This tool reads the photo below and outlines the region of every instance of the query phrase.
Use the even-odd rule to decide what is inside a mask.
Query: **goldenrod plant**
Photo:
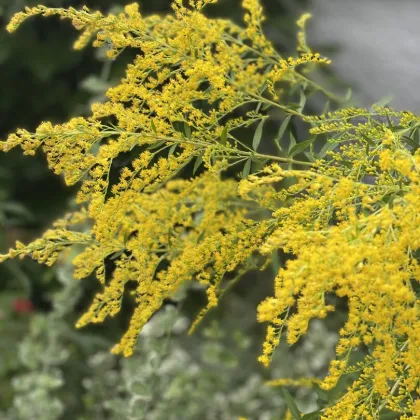
[[[277,52],[262,31],[264,13],[258,0],[243,0],[245,26],[239,26],[228,20],[207,18],[203,11],[212,0],[173,1],[174,15],[142,17],[137,4],[126,5],[124,13],[106,16],[88,9],[33,7],[14,15],[7,29],[13,32],[27,17],[56,15],[69,20],[82,33],[73,46],[81,49],[93,39],[94,47],[108,45],[108,57],[115,60],[125,48],[138,52],[120,84],[107,90],[107,102],[93,105],[91,117],[77,117],[57,126],[45,121],[33,132],[21,129],[0,144],[5,152],[19,145],[28,156],[41,149],[47,157],[49,167],[70,185],[78,185],[78,209],[57,221],[42,237],[26,245],[19,242],[1,260],[26,256],[52,266],[62,252],[73,246],[82,249],[73,261],[78,280],[95,275],[103,287],[76,326],[98,323],[119,313],[126,289],[130,289],[135,307],[128,330],[111,352],[129,357],[145,324],[180,287],[192,280],[205,285],[208,302],[190,328],[191,333],[206,314],[247,271],[272,265],[275,270],[274,293],[258,306],[258,321],[269,323],[260,361],[267,368],[283,334],[292,346],[307,332],[310,321],[334,316],[335,302],[346,301],[348,314],[327,376],[321,380],[279,381],[280,385],[313,383],[322,390],[332,390],[342,376],[357,373],[349,387],[310,418],[331,419],[375,419],[394,414],[401,419],[420,419],[420,340],[419,295],[420,118],[411,113],[378,106],[367,109],[343,107],[338,97],[311,79],[309,72],[331,62],[308,48],[304,30],[308,15],[300,17],[296,56],[285,58]],[[313,116],[306,100],[311,94],[322,95],[334,104],[334,111]],[[278,136],[268,136],[266,127],[280,120]],[[301,418],[301,414],[285,392],[292,418]],[[298,120],[307,128],[297,136],[292,124]],[[364,351],[364,357],[355,364],[352,357],[355,351]],[[126,166],[116,169],[115,160],[124,155]],[[291,257],[279,266],[279,252]]]

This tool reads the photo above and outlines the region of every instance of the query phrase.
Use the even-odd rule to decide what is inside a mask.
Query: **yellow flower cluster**
[[[27,245],[19,243],[0,259],[29,256],[50,266],[64,249],[77,244],[81,249],[74,261],[76,279],[95,275],[103,288],[76,326],[101,322],[119,312],[128,282],[134,283],[134,312],[126,333],[112,351],[130,357],[143,325],[184,282],[194,280],[206,286],[208,304],[199,315],[191,330],[247,270],[269,264],[279,250],[295,255],[276,271],[274,294],[258,306],[258,321],[269,323],[260,361],[267,366],[284,332],[291,346],[305,333],[311,320],[333,314],[337,300],[346,302],[349,317],[340,332],[336,360],[331,361],[329,373],[320,383],[321,388],[332,389],[344,373],[359,371],[360,375],[338,401],[321,412],[324,420],[378,418],[384,407],[401,414],[403,419],[419,416],[420,340],[419,292],[420,272],[420,146],[418,142],[420,118],[409,112],[397,112],[379,106],[368,109],[346,108],[319,116],[304,116],[304,104],[280,102],[275,85],[278,81],[289,87],[299,84],[303,94],[317,90],[334,97],[298,71],[301,66],[330,63],[307,47],[303,32],[308,13],[298,19],[300,56],[283,59],[262,32],[263,10],[258,0],[244,0],[245,28],[226,20],[207,18],[201,11],[211,0],[173,1],[174,15],[142,17],[137,4],[131,4],[118,16],[83,10],[35,7],[16,14],[7,28],[11,31],[32,15],[56,15],[70,20],[82,33],[74,47],[82,48],[92,36],[96,47],[109,43],[109,56],[114,59],[126,46],[140,51],[120,84],[107,91],[107,102],[93,105],[90,118],[74,118],[63,124],[42,123],[34,133],[19,129],[0,145],[5,152],[19,145],[29,156],[40,149],[46,154],[50,168],[70,185],[80,183],[77,200],[81,208],[59,220],[39,239]],[[287,155],[277,142],[281,156],[259,153],[265,121],[278,114],[273,109],[310,123],[309,140],[291,146]],[[351,354],[365,346],[371,351],[357,366],[351,365]],[[257,123],[252,145],[239,135]],[[328,140],[318,154],[312,142],[319,135]],[[283,379],[277,385],[307,385],[315,379],[297,382]],[[294,155],[304,152],[308,144],[310,161],[294,160]],[[226,175],[242,164],[242,180]]]
[[[286,60],[280,60],[279,65],[276,65],[272,71],[268,75],[270,79],[274,82],[282,80],[284,76],[289,70],[294,68],[299,65],[313,62],[314,63],[320,63],[329,64],[332,62],[326,58],[322,58],[319,53],[306,53],[295,59],[292,57],[290,57]]]
[[[351,353],[365,345],[372,349],[371,357],[360,367],[361,375],[338,404],[326,410],[321,419],[375,418],[383,408],[408,415],[415,412],[412,395],[420,392],[420,335],[420,311],[418,297],[420,278],[418,251],[420,247],[418,220],[420,207],[420,153],[404,144],[406,131],[412,131],[415,119],[404,129],[394,121],[397,130],[373,120],[374,115],[370,115],[368,121],[348,128],[352,139],[350,144],[337,145],[339,150],[330,154],[331,159],[317,162],[310,171],[296,171],[282,170],[282,176],[297,178],[296,184],[289,188],[290,193],[298,194],[290,206],[282,207],[273,213],[278,227],[260,249],[263,254],[270,255],[279,248],[296,256],[280,269],[275,281],[275,295],[262,302],[258,309],[258,319],[262,322],[270,322],[261,362],[267,366],[283,330],[287,330],[287,340],[292,345],[306,332],[311,318],[325,318],[334,308],[330,296],[347,299],[349,314],[348,321],[340,331],[340,339],[336,349],[338,359],[331,362],[330,373],[320,385],[327,390],[333,388],[341,376],[346,373]],[[271,174],[249,178],[245,189],[246,193],[270,180]]]

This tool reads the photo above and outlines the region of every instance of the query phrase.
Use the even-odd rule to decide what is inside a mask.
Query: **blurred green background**
[[[271,371],[265,371],[256,362],[262,341],[263,326],[256,325],[256,304],[271,292],[273,274],[269,271],[258,277],[250,272],[196,335],[189,337],[184,333],[191,314],[204,302],[202,290],[189,289],[186,305],[171,303],[154,318],[143,333],[135,356],[123,361],[107,352],[124,330],[129,310],[123,316],[102,325],[78,331],[73,328],[74,321],[90,300],[96,283],[73,281],[69,262],[48,269],[28,260],[8,262],[0,266],[0,419],[45,420],[68,419],[236,419],[242,416],[252,419],[283,419],[285,406],[278,389],[263,386],[266,379],[288,376],[322,376],[332,355],[336,334],[319,323],[314,323],[306,341],[290,351],[284,345],[278,350]],[[34,130],[41,121],[62,122],[75,115],[89,114],[89,103],[104,100],[104,91],[121,78],[131,55],[125,54],[115,62],[106,61],[104,51],[89,47],[82,51],[73,51],[71,47],[76,35],[70,24],[55,18],[31,18],[15,34],[0,31],[1,94],[0,99],[0,139],[19,128]],[[44,156],[24,157],[19,149],[0,155],[0,252],[13,246],[16,240],[28,241],[40,234],[51,221],[73,205],[74,188],[65,187],[62,179],[49,173]],[[295,19],[308,7],[307,1],[265,0],[264,4],[267,17],[265,31],[282,53],[293,53],[296,43]],[[103,0],[80,1],[50,0],[44,4],[54,7],[80,7],[84,4],[93,9],[115,12],[131,1]],[[218,4],[208,8],[208,13],[241,22],[243,11],[238,0],[219,0]],[[312,411],[332,397],[318,390],[301,390],[295,394],[301,410]],[[37,5],[38,1],[0,0],[1,23],[3,28],[14,13],[26,6]],[[170,0],[141,1],[142,14],[170,12]],[[339,313],[332,330],[344,320]]]

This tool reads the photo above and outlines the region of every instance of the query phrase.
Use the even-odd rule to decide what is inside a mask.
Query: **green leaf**
[[[386,116],[388,124],[390,129],[392,129],[394,125],[388,113],[389,112],[386,112]]]
[[[314,136],[302,142],[298,143],[294,146],[290,150],[288,154],[289,157],[292,157],[297,154],[302,152],[308,148],[315,140],[316,137]]]
[[[416,151],[420,146],[420,144],[413,139],[409,137],[405,136],[403,136],[403,139],[412,147],[412,151]]]
[[[301,419],[302,420],[318,420],[320,417],[322,413],[321,409],[313,412],[305,414]]]
[[[394,96],[388,95],[379,99],[375,104],[376,105],[379,107],[384,107],[389,104],[392,101],[393,97]]]
[[[319,385],[315,384],[314,385],[313,390],[315,391],[318,397],[318,399],[324,402],[328,402],[330,400],[330,396],[328,392],[325,390],[319,387]]]
[[[84,79],[81,83],[81,88],[85,90],[90,93],[97,94],[104,94],[109,87],[110,87],[109,83],[108,83],[104,81],[99,77],[92,75],[91,75]]]
[[[279,144],[287,128],[292,117],[292,115],[288,115],[284,120],[281,125],[280,127],[277,135],[275,141]]]
[[[191,174],[195,175],[196,172],[203,162],[203,160],[201,156],[198,156],[196,159],[195,164],[194,162],[193,173]]]
[[[332,142],[329,142],[327,141],[318,154],[318,159],[321,159],[325,157],[328,152],[334,150],[337,146],[337,144]]]
[[[328,99],[323,109],[322,114],[322,115],[326,115],[330,110],[330,102]]]
[[[121,250],[116,252],[110,257],[109,256],[110,260],[114,260],[118,258],[124,253],[126,249],[125,248]]]
[[[151,145],[146,149],[151,150],[157,149],[167,143],[165,142],[167,141],[161,140],[163,141],[159,141]]]
[[[157,130],[153,121],[152,119],[151,122],[151,127],[154,133],[157,134]]]
[[[252,161],[250,157],[246,162],[243,169],[242,173],[242,177],[243,179],[247,179],[251,169],[251,165]]]
[[[306,103],[307,98],[305,94],[303,89],[301,89],[300,92],[300,98],[297,110],[301,113]]]
[[[254,134],[253,140],[252,144],[253,150],[257,151],[259,145],[262,137],[263,127],[264,121],[266,120],[262,119],[258,125]]]
[[[273,273],[276,277],[278,273],[281,265],[280,257],[277,249],[272,252],[272,265]]]
[[[304,152],[304,155],[308,158],[309,162],[315,162],[316,160],[316,159],[313,152],[311,151],[307,152]]]
[[[5,212],[7,212],[14,216],[19,216],[27,220],[34,220],[34,215],[27,209],[22,205],[19,203],[11,201],[7,201],[3,202],[0,202],[0,211]]]
[[[178,145],[179,144],[173,144],[169,150],[168,155],[168,159],[171,155],[172,156],[176,149]]]
[[[289,143],[288,156],[290,155],[291,151],[296,145],[297,143],[295,138],[292,132],[290,132],[289,135],[290,142]]]
[[[187,138],[190,139],[191,139],[191,129],[187,122],[184,121],[184,132]]]
[[[390,411],[386,409],[387,410],[382,410],[380,413],[380,419],[383,420],[396,420],[400,418],[400,414]]]
[[[350,88],[348,88],[345,96],[344,99],[346,101],[350,100],[350,99],[352,95],[352,89]]]
[[[302,418],[301,414],[293,398],[289,392],[284,388],[281,389],[286,404],[288,407],[292,415],[295,420],[301,420]]]
[[[223,145],[227,143],[228,126],[224,126],[220,139],[221,139],[221,144],[223,144]]]
[[[287,105],[287,108],[291,110],[296,111],[299,109],[299,105],[295,103],[291,103]]]

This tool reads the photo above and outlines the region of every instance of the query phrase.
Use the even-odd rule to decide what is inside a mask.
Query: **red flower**
[[[20,299],[15,299],[12,304],[12,307],[15,313],[29,313],[33,311],[34,307],[32,303],[29,299],[22,298]]]

